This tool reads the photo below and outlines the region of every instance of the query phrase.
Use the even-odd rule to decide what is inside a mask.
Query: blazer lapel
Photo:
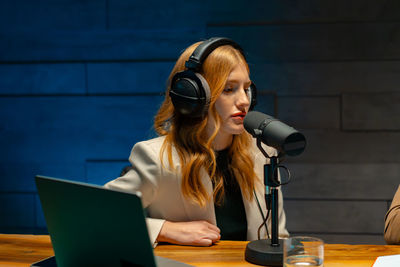
[[[190,221],[205,220],[212,224],[216,225],[216,219],[214,207],[214,202],[212,194],[213,192],[213,188],[211,180],[208,174],[202,169],[200,173],[202,183],[210,197],[210,201],[208,201],[204,207],[200,207],[198,204],[193,202],[193,201],[186,198],[182,195],[184,207],[187,216]]]

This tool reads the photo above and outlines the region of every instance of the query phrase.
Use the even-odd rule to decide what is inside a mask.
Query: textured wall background
[[[191,43],[213,36],[227,36],[240,43],[248,54],[253,79],[260,90],[259,110],[275,116],[304,132],[309,146],[301,156],[286,159],[293,174],[292,182],[283,188],[290,233],[319,236],[328,242],[361,243],[382,243],[383,218],[400,179],[400,2],[395,0],[251,1],[207,1],[47,0],[8,0],[0,2],[0,233],[45,233],[45,224],[33,180],[35,174],[40,174],[100,184],[116,177],[127,161],[132,144],[153,137],[152,118],[162,100],[166,80],[179,53]]]

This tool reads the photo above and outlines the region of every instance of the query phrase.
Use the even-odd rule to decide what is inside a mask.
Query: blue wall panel
[[[38,159],[52,159],[53,161],[86,159],[85,156],[94,157],[100,153],[104,158],[104,153],[110,157],[118,156],[126,150],[124,142],[139,138],[146,138],[151,132],[152,118],[155,114],[162,99],[161,96],[100,96],[96,97],[23,97],[16,98],[6,97],[0,99],[0,121],[4,122],[1,133],[4,138],[0,141],[3,147],[11,142],[10,152],[13,156],[4,159],[13,161],[21,156]],[[55,149],[45,151],[42,147],[51,147]],[[76,154],[76,149],[85,152]],[[124,138],[118,140],[114,137]],[[36,152],[41,150],[40,155]],[[111,145],[113,149],[109,150]]]
[[[132,145],[138,141],[150,138],[155,136],[152,126],[152,120],[163,98],[163,96],[124,96],[68,97],[0,97],[0,145],[2,149],[0,155],[1,166],[0,191],[35,191],[33,180],[34,174],[42,174],[80,180],[85,176],[84,165],[87,159],[127,159]]]
[[[36,211],[35,226],[37,228],[46,228],[46,224],[43,211],[41,205],[39,197],[36,193],[35,196],[35,207]]]
[[[29,227],[31,228],[36,226],[35,219],[35,203],[33,194],[21,193],[22,194],[14,193],[4,193],[0,195],[0,212],[1,216],[0,223],[0,228],[8,228]]]
[[[85,174],[84,163],[76,162],[55,162],[50,159],[45,159],[39,160],[34,157],[32,158],[22,156],[19,158],[14,158],[14,162],[0,163],[0,172],[1,176],[0,181],[0,193],[5,192],[36,192],[36,187],[34,181],[34,176],[39,174],[49,176],[63,178],[80,181],[85,181]],[[54,149],[52,147],[44,146],[36,152],[39,154],[44,150]],[[7,154],[2,154],[2,158],[7,157]],[[62,155],[62,151],[58,154]]]
[[[91,160],[86,162],[86,174],[87,182],[95,184],[102,185],[120,176],[120,174],[124,167],[130,166],[130,162],[128,160],[130,152],[128,153],[125,160],[116,161],[98,160]]]
[[[0,51],[7,51],[0,53],[0,61],[13,62],[38,61],[86,61],[90,60],[94,61],[103,60],[125,61],[130,60],[175,60],[179,55],[182,49],[204,37],[204,28],[197,29],[185,28],[180,28],[176,29],[158,29],[149,31],[143,30],[129,30],[109,31],[105,30],[87,31],[79,30],[75,31],[37,32],[16,32],[0,33],[0,40],[7,40],[7,42],[0,42]]]
[[[0,2],[0,32],[19,31],[23,31],[28,32],[32,31],[53,30],[105,29],[106,25],[106,0],[88,0],[82,1],[60,0],[42,0],[38,1],[24,0],[4,0]]]
[[[66,64],[59,63],[61,64],[0,64],[0,94],[11,95],[17,95],[21,94],[26,95],[55,94],[86,94],[85,75],[85,65],[76,63]]]
[[[91,94],[130,94],[135,93],[144,94],[165,92],[166,84],[170,72],[174,66],[174,62],[141,62],[127,63],[89,63],[87,67],[88,71],[88,92]]]
[[[6,96],[0,97],[0,158],[0,208],[1,212],[0,231],[14,233],[39,233],[46,232],[43,213],[36,192],[34,181],[34,176],[38,174],[80,181],[102,184],[119,176],[121,168],[129,164],[128,159],[131,148],[138,141],[150,138],[155,136],[152,126],[152,120],[163,98],[158,92],[152,95],[108,96]]]
[[[207,9],[204,1],[190,0],[164,1],[155,0],[141,1],[109,0],[109,15],[108,19],[109,23],[109,28],[113,30],[118,29],[135,29],[139,28],[143,29],[162,28],[198,27],[204,27],[207,21]]]

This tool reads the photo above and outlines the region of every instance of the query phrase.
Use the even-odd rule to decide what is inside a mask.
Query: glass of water
[[[322,267],[324,260],[324,242],[320,239],[312,237],[302,236],[295,236],[284,240],[284,248],[283,246],[284,259],[283,257],[285,267],[308,266],[315,266]]]

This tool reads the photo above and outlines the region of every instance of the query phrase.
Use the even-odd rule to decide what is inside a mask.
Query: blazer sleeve
[[[143,142],[138,142],[132,149],[129,159],[133,168],[123,176],[109,182],[104,186],[107,188],[120,191],[131,192],[140,191],[142,195],[142,203],[144,208],[148,207],[154,199],[157,193],[159,181],[161,177],[161,164],[159,159],[159,155],[153,145]],[[146,218],[147,225],[151,242],[155,247],[157,244],[156,240],[165,220],[153,218]]]
[[[385,222],[384,237],[387,244],[400,244],[400,185],[394,197],[390,208],[387,213],[385,217]]]

